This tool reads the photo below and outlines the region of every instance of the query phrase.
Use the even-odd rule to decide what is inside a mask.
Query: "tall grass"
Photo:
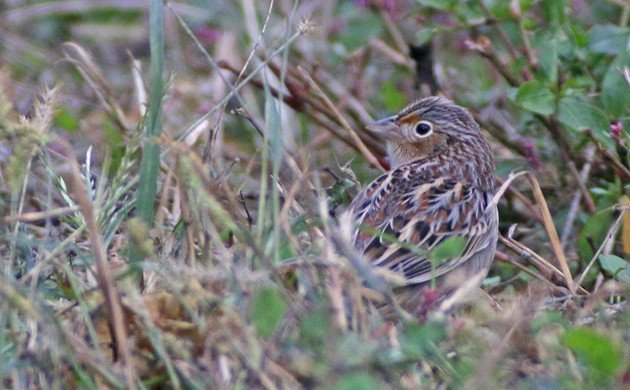
[[[136,56],[146,66],[129,70],[127,60],[111,65],[117,45],[101,32],[94,42],[65,43],[65,65],[39,64],[38,71],[53,69],[65,85],[40,91],[31,111],[25,114],[18,87],[28,83],[18,63],[9,62],[0,79],[0,384],[10,388],[52,387],[297,388],[374,388],[625,387],[628,373],[628,214],[628,112],[621,102],[630,90],[627,78],[628,5],[597,0],[585,8],[577,2],[476,2],[424,1],[394,2],[218,1],[207,7],[185,3],[129,5],[113,16],[99,5],[64,12],[61,2],[46,3],[56,11],[45,20],[71,28],[54,36],[53,50],[64,35],[112,25],[125,31],[144,26],[151,57]],[[433,297],[429,288],[419,297],[418,310],[407,314],[395,302],[391,290],[397,278],[372,269],[350,244],[351,225],[337,217],[360,187],[389,165],[382,142],[363,125],[419,95],[414,64],[407,54],[407,44],[422,45],[429,37],[435,54],[432,76],[442,92],[471,109],[488,135],[499,163],[496,202],[500,207],[502,241],[483,293],[463,282],[458,295],[431,312],[422,309]],[[7,14],[5,46],[18,34],[37,46],[36,31],[25,31],[14,19],[37,17],[40,7],[19,4]],[[147,115],[133,99],[129,79],[142,91],[143,76],[151,79]],[[88,152],[81,150],[83,139],[90,139]],[[69,95],[82,97],[78,108]],[[167,93],[164,72],[171,74]]]

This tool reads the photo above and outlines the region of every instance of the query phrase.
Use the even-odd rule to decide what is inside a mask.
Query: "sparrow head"
[[[456,142],[467,142],[481,136],[480,128],[468,111],[445,98],[439,97],[428,97],[413,103],[396,115],[381,120],[368,126],[370,130],[386,139],[391,162],[393,167],[421,158],[428,157],[445,152],[449,146]]]

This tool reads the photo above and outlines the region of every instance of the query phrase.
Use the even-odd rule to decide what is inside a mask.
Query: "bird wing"
[[[358,227],[354,239],[356,248],[376,266],[387,268],[404,276],[407,285],[423,283],[446,273],[464,263],[477,253],[494,244],[498,221],[496,206],[488,207],[492,198],[492,192],[482,190],[455,177],[449,178],[430,164],[417,165],[407,164],[379,177],[354,200],[349,208]],[[438,264],[432,264],[430,253],[448,238],[453,236],[463,237],[465,244],[462,254]]]

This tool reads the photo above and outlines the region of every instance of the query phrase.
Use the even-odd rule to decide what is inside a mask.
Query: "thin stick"
[[[601,253],[606,244],[614,235],[620,225],[626,210],[622,208],[619,216],[615,222],[611,227],[608,232],[604,240],[585,269],[584,270],[578,279],[576,283],[580,285]]]
[[[584,200],[586,208],[589,213],[595,213],[597,209],[594,201],[584,183],[584,179],[580,173],[578,172],[574,162],[569,160],[567,164],[568,165],[570,172],[574,178],[577,183],[579,191],[580,191]]]
[[[328,109],[332,111],[337,119],[338,119],[344,128],[349,134],[356,144],[361,152],[372,165],[385,171],[386,169],[380,162],[367,148],[361,139],[344,117],[342,115],[334,104],[324,92],[303,68],[299,67],[298,68],[315,92],[321,97]]]
[[[499,240],[511,250],[515,253],[529,260],[533,260],[535,261],[530,261],[538,270],[544,273],[548,271],[560,277],[564,276],[562,272],[556,267],[544,258],[525,245],[514,239],[511,236],[507,238],[499,235]],[[577,287],[583,294],[588,294],[588,291],[579,286]],[[552,285],[557,286],[549,280],[551,276],[545,276]]]
[[[502,252],[497,252],[494,257],[500,261],[507,263],[513,266],[535,278],[544,281],[553,285],[550,281],[540,274],[511,259],[508,255]]]
[[[543,215],[544,223],[545,228],[549,237],[557,259],[560,264],[562,270],[571,294],[575,294],[576,289],[562,246],[555,227],[547,204],[539,184],[535,176],[530,173],[527,176],[529,182],[533,189],[534,195],[538,203]]]
[[[78,206],[70,206],[44,211],[23,213],[18,215],[8,215],[3,218],[5,223],[20,222],[37,222],[52,218],[66,215],[71,214],[79,210]]]
[[[583,191],[581,190],[576,192],[573,199],[571,204],[563,231],[561,235],[561,242],[564,247],[568,240],[571,233],[573,224],[576,218],[580,203],[581,198],[583,195]],[[595,148],[591,147],[586,152],[586,161],[581,171],[580,176],[582,183],[586,182],[591,170],[594,154]]]

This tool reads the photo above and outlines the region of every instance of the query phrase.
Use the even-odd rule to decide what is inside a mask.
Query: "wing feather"
[[[404,276],[408,285],[423,283],[448,272],[469,260],[476,254],[494,244],[498,220],[497,207],[485,210],[492,197],[492,192],[482,190],[458,178],[446,178],[431,170],[432,166],[407,164],[379,177],[354,200],[349,208],[358,227],[354,239],[356,248],[376,266],[387,268]],[[463,237],[466,241],[463,252],[458,256],[433,267],[428,255],[440,244],[453,235]]]

